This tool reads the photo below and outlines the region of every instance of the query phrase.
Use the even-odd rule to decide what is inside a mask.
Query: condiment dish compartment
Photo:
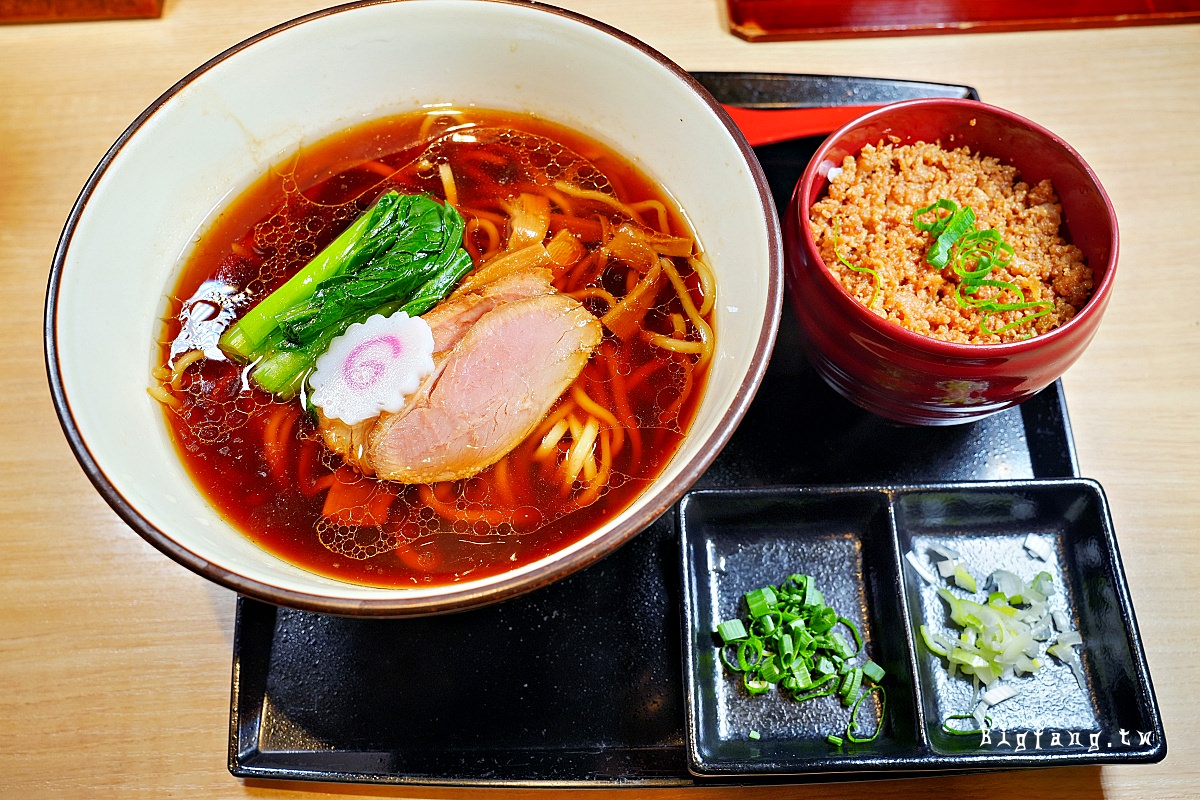
[[[979,591],[971,594],[940,578],[931,584],[905,561],[903,586],[910,632],[923,623],[932,631],[959,635],[937,590],[943,585],[956,595],[982,601],[988,576],[996,570],[1008,570],[1028,583],[1040,572],[1049,573],[1056,591],[1045,601],[1083,640],[1077,651],[1084,680],[1082,685],[1069,666],[1053,656],[1043,654],[1039,671],[1006,682],[1019,689],[1019,696],[989,708],[992,744],[1007,738],[1010,753],[1019,756],[1015,736],[1024,733],[1025,751],[1048,752],[1065,756],[1087,754],[1091,747],[1137,749],[1156,725],[1146,712],[1146,684],[1139,684],[1140,657],[1136,625],[1128,598],[1105,498],[1099,486],[1086,480],[899,490],[893,495],[898,552],[905,558],[909,552],[928,566],[931,545],[957,552],[977,582]],[[944,659],[931,653],[917,635],[911,636],[924,737],[935,751],[982,758],[980,738],[949,734],[942,725],[949,716],[970,711],[976,703],[970,680],[949,675]],[[1025,546],[1030,538],[1040,556]]]
[[[1046,766],[1065,763],[1148,762],[1165,758],[1166,745],[1104,495],[1099,485],[1084,478],[890,486],[778,487],[692,491],[682,500],[678,516],[683,576],[683,657],[688,767],[698,777]],[[745,614],[742,594],[799,572],[813,576],[831,605],[860,628],[866,656],[884,666],[887,701],[879,737],[869,743],[832,746],[825,736],[844,732],[850,711],[832,697],[797,703],[773,691],[753,697],[720,661],[715,630],[720,621]],[[1042,669],[1008,681],[1021,693],[988,709],[988,733],[951,734],[942,725],[953,715],[971,712],[979,698],[970,678],[949,675],[943,659],[929,651],[918,632],[921,624],[944,635],[958,636],[938,587],[963,597],[985,602],[987,577],[996,569],[1007,569],[1028,582],[1044,570],[1057,588],[1046,609],[1081,635],[1082,685],[1070,667],[1041,651]],[[932,546],[956,554],[978,583],[972,594],[939,574]],[[877,706],[864,704],[860,722],[866,734],[873,730]],[[910,552],[933,579],[923,578],[909,561]]]
[[[899,593],[898,563],[893,542],[889,497],[884,491],[770,489],[693,491],[681,503],[678,516],[684,564],[684,656],[689,764],[696,774],[746,774],[788,771],[791,765],[803,764],[812,769],[847,770],[882,766],[920,749],[915,718],[913,675]],[[833,695],[799,703],[775,690],[749,698],[739,679],[721,664],[713,632],[722,620],[744,616],[743,593],[765,585],[776,585],[795,572],[812,576],[829,606],[855,625],[863,639],[863,658],[872,659],[886,669],[887,699],[882,730],[873,742],[832,747],[826,736],[844,734],[851,712]],[[865,702],[859,712],[859,727],[867,736],[880,724],[878,695]]]

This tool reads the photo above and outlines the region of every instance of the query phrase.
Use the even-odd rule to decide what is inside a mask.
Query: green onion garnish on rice
[[[873,305],[879,293],[880,287],[880,280],[877,271],[869,267],[861,266],[857,266],[848,261],[839,251],[840,233],[840,227],[838,221],[834,219],[834,235],[833,239],[834,255],[843,266],[853,271],[867,274],[871,276],[873,283],[873,292],[865,307],[869,308]]]
[[[928,233],[933,241],[926,254],[926,262],[940,270],[949,266],[960,281],[955,291],[956,302],[962,307],[976,309],[984,313],[981,329],[985,335],[998,335],[1049,313],[1054,309],[1050,301],[1027,301],[1021,288],[1013,282],[989,278],[993,270],[1007,267],[1015,254],[1014,248],[1004,241],[997,231],[990,229],[976,230],[976,215],[969,205],[960,207],[953,201],[943,198],[930,205],[916,210],[913,215],[913,225],[919,230]],[[1032,311],[994,330],[990,325],[987,316],[1008,311]],[[994,289],[994,296],[981,298],[978,293],[985,288]],[[1005,303],[1000,300],[1006,293],[1016,299]]]

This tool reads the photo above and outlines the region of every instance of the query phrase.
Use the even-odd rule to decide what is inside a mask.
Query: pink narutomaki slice
[[[378,416],[384,412],[396,412],[403,408],[407,397],[419,388],[424,378],[434,371],[434,341],[430,326],[422,319],[400,311],[389,316],[375,315],[364,322],[350,325],[346,332],[332,341],[329,348],[316,362],[316,369],[309,381],[312,389],[311,401],[327,417],[337,418],[350,426]]]

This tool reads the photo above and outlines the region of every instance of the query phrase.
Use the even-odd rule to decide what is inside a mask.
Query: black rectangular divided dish
[[[687,743],[690,768],[700,776],[915,771],[1157,761],[1165,755],[1165,743],[1120,564],[1106,501],[1098,484],[1081,478],[875,487],[786,487],[692,492],[682,501],[679,515],[684,581],[684,664],[688,714]],[[1082,686],[1069,668],[1050,657],[1037,673],[1007,681],[1022,693],[989,709],[992,727],[987,738],[946,733],[942,721],[973,708],[973,688],[967,679],[950,677],[942,662],[922,645],[917,626],[957,636],[936,588],[951,584],[938,576],[931,584],[906,562],[909,551],[929,565],[930,544],[955,550],[981,581],[995,569],[1006,569],[1030,581],[1040,570],[1050,573],[1058,590],[1049,602],[1082,636],[1081,658],[1086,681]],[[885,667],[886,712],[881,716],[875,698],[858,713],[864,733],[883,725],[874,742],[832,747],[825,737],[844,731],[850,712],[831,696],[798,704],[776,691],[752,697],[718,659],[713,632],[722,620],[745,615],[742,594],[759,586],[777,584],[796,571],[813,576],[829,604],[860,629],[865,655]],[[1029,536],[1043,540],[1051,553],[1046,561],[1028,554],[1024,544]]]
[[[235,629],[228,766],[240,778],[395,784],[498,786],[674,786],[716,782],[823,781],[868,774],[835,770],[801,774],[697,777],[689,769],[686,697],[681,635],[683,596],[675,509],[611,556],[570,578],[512,601],[455,615],[406,620],[333,618],[239,598]],[[856,408],[833,393],[802,361],[790,312],[785,307],[777,343],[761,389],[729,443],[694,488],[711,490],[784,485],[887,487],[985,481],[1070,479],[1079,475],[1062,387],[1057,383],[1022,405],[969,425],[923,429],[895,426]],[[897,602],[874,612],[883,597],[896,595],[895,541],[890,537],[894,498],[885,489],[823,504],[823,518],[848,520],[838,550],[847,575],[836,584],[867,614],[888,614],[887,623],[866,619],[870,645],[886,652],[887,667],[914,663],[904,627],[914,610]],[[971,88],[824,76],[705,73],[698,76],[721,102],[763,107],[863,104],[931,95],[977,97]],[[939,691],[917,693],[924,674],[909,667],[910,701],[901,690],[886,716],[881,767],[915,757],[944,759],[939,742],[921,723],[938,717]],[[757,149],[780,210],[820,139],[801,139]],[[1071,585],[1072,596],[1096,629],[1118,642],[1130,621],[1088,587]],[[1117,675],[1130,675],[1124,653],[1132,646],[1135,678],[1145,666],[1135,642],[1116,652],[1111,667],[1092,660],[1093,676],[1133,698],[1143,716],[1158,720],[1152,698],[1128,694]],[[946,535],[917,505],[905,506],[911,536]],[[1132,725],[1125,707],[1096,704],[1098,719]],[[810,526],[802,538],[810,547],[833,538]],[[1157,724],[1155,746],[1148,759],[1166,754]],[[1119,573],[1110,590],[1125,598]],[[1086,552],[1070,556],[1084,564]]]
[[[920,750],[912,704],[904,699],[914,696],[901,604],[895,601],[897,574],[887,494],[876,491],[754,489],[689,492],[680,505],[679,520],[683,558],[684,668],[688,717],[687,742],[690,767],[698,774],[757,774],[838,771],[903,763]],[[743,689],[740,677],[728,671],[720,661],[713,633],[722,620],[745,617],[744,593],[762,586],[778,584],[795,572],[811,576],[827,602],[862,634],[864,653],[887,670],[891,697],[884,714],[876,697],[859,711],[858,719],[867,733],[884,724],[872,745],[836,750],[825,737],[844,732],[851,712],[830,696],[798,704],[777,690],[753,697]]]

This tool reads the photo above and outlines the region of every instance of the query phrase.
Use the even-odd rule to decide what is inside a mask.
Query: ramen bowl
[[[175,561],[231,590],[271,603],[333,614],[391,616],[429,614],[484,605],[540,588],[603,558],[663,514],[703,472],[726,442],[754,395],[773,345],[783,290],[780,228],[764,176],[748,145],[720,107],[691,76],[643,43],[598,22],[550,6],[498,0],[409,0],[352,4],[321,11],[266,31],[222,53],[187,76],[137,118],[101,160],[72,210],[55,254],[46,305],[46,354],[53,398],[69,443],[96,489],[131,528]],[[148,395],[152,368],[161,361],[160,331],[176,275],[196,240],[246,186],[307,144],[366,121],[443,104],[532,114],[576,130],[610,147],[670,193],[686,215],[706,254],[718,291],[712,321],[716,333],[709,377],[690,428],[675,455],[629,506],[604,517],[580,538],[508,571],[450,583],[393,588],[350,583],[303,569],[255,544],[207,501],[182,463],[159,403]]]
[[[1079,358],[1096,332],[1110,296],[1116,270],[1119,240],[1116,214],[1096,175],[1073,148],[1052,132],[1007,110],[972,100],[930,99],[900,102],[865,114],[830,135],[820,146],[796,186],[784,222],[787,284],[805,352],[814,368],[837,392],[865,409],[896,422],[917,425],[946,425],[970,422],[1022,402],[1054,382]],[[1023,340],[992,344],[950,342],[922,335],[870,311],[839,283],[822,259],[810,218],[811,207],[827,194],[831,169],[840,167],[846,157],[859,154],[863,147],[889,141],[898,144],[939,142],[946,150],[966,146],[974,152],[1016,167],[1020,180],[1032,185],[1050,178],[1062,206],[1064,239],[1078,247],[1094,275],[1090,299],[1073,317],[1058,327]]]

